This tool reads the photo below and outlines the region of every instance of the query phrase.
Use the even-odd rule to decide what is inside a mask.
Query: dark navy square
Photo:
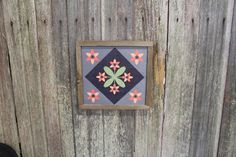
[[[102,61],[97,64],[85,77],[101,92],[114,104],[115,104],[125,95],[136,85],[144,78],[142,74],[122,55],[116,48],[115,48],[111,50],[108,55],[104,57]],[[125,82],[125,88],[119,87],[119,92],[118,92],[115,94],[109,91],[111,90],[110,87],[105,88],[104,86],[104,82],[99,82],[98,78],[97,77],[99,73],[104,72],[104,68],[105,66],[109,67],[110,66],[110,62],[114,60],[121,62],[119,64],[120,67],[126,67],[125,73],[131,73],[133,78],[132,78],[130,82]],[[114,82],[113,82],[112,85],[116,83]]]

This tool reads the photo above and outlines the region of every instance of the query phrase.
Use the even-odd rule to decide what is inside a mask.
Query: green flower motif
[[[114,72],[108,67],[106,66],[103,68],[106,74],[110,76],[110,78],[105,82],[103,86],[106,88],[110,86],[113,82],[116,82],[119,86],[123,88],[125,87],[125,82],[124,84],[123,80],[120,79],[120,76],[125,72],[126,68],[124,67],[119,68],[116,72]]]

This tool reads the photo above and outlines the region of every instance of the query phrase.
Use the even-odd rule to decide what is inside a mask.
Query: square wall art
[[[85,41],[77,43],[77,69],[78,97],[79,107],[82,109],[148,109],[150,106],[152,98],[153,54],[153,42],[137,41]]]

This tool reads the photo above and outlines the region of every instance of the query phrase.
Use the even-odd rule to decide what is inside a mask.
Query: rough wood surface
[[[154,96],[152,108],[149,112],[141,111],[136,111],[135,126],[135,152],[134,156],[141,157],[157,157],[161,156],[162,134],[163,110],[164,84],[164,78],[165,58],[167,38],[167,21],[168,5],[168,1],[165,0],[161,1],[147,1],[137,0],[134,4],[134,23],[135,29],[133,34],[135,39],[145,40],[149,40],[154,41],[158,50],[158,54],[154,61],[155,63],[153,68],[159,71],[154,71],[155,75],[158,75],[159,79],[159,83],[155,82],[153,90],[154,90]]]
[[[19,142],[17,126],[16,119],[15,111],[14,94],[13,96],[12,81],[11,70],[8,51],[8,47],[6,38],[6,34],[4,24],[3,9],[3,5],[1,0],[0,2],[0,141],[1,143],[5,143],[9,145],[15,149],[18,155],[20,154]]]
[[[35,11],[35,6],[34,1],[28,0],[19,0],[19,7],[20,21],[22,41],[23,57],[24,64],[25,70],[26,88],[28,104],[28,109],[29,107],[31,125],[33,142],[34,154],[35,157],[48,156],[47,149],[47,144],[45,132],[44,116],[42,99],[41,84],[41,80],[40,69],[38,49],[37,36],[37,28],[35,16],[36,16]]]
[[[75,151],[74,144],[73,126],[72,119],[72,109],[70,87],[70,75],[69,54],[68,45],[69,47],[68,38],[68,33],[67,14],[66,1],[62,0],[53,0],[51,5],[52,9],[52,30],[53,40],[52,51],[55,58],[56,81],[57,87],[57,101],[59,113],[60,132],[61,142],[61,156],[66,157],[71,157],[75,156],[74,149]]]
[[[220,139],[219,144],[218,157],[232,157],[236,156],[236,104],[236,71],[235,73],[236,65],[236,14],[236,4],[234,1],[234,9],[233,13],[234,13],[231,32],[231,38],[230,43],[229,54],[228,65],[226,82],[224,100],[221,127]]]
[[[76,156],[93,157],[193,157],[216,157],[218,152],[218,157],[235,157],[235,129],[235,56],[235,14],[231,30],[232,17],[236,7],[234,0],[102,0],[0,0],[0,119],[0,142],[5,142],[9,144],[25,157],[72,157]],[[154,93],[153,106],[150,111],[83,111],[78,109],[76,83],[76,75],[75,46],[77,40],[150,40],[156,43],[157,51],[154,60],[154,65],[157,70],[154,71]],[[165,70],[165,57],[167,66]],[[163,103],[164,93],[166,98]],[[225,93],[224,106],[223,99]]]
[[[55,156],[60,157],[63,151],[62,144],[62,140],[60,128],[60,118],[59,113],[60,115],[57,96],[57,80],[56,75],[57,77],[56,65],[57,53],[53,51],[52,23],[51,1],[47,0],[43,0],[41,1],[35,1],[37,29],[38,39],[38,47],[40,64],[42,96],[45,117],[45,121],[47,142],[48,157],[53,157]]]
[[[196,17],[196,13],[198,8],[198,4],[193,1],[177,0],[179,1],[169,1],[169,16],[168,47],[167,66],[166,73],[167,71],[166,82],[165,104],[164,115],[165,113],[163,131],[163,138],[162,157],[170,157],[179,156],[181,157],[188,156],[188,152],[190,143],[190,137],[191,127],[192,113],[194,94],[194,84],[196,72],[196,56],[197,52],[196,47],[196,40],[198,33],[197,27],[198,23],[198,17]],[[192,18],[194,19],[194,23],[192,23]],[[194,15],[189,15],[191,13]]]
[[[134,111],[104,111],[104,150],[105,156],[111,156],[118,157],[125,156],[129,157],[133,156],[134,146],[133,148],[134,140]],[[131,38],[132,26],[132,1],[128,0],[127,1],[111,0],[113,1],[107,0],[102,0],[102,40],[126,40]],[[130,32],[127,32],[129,28]]]
[[[3,1],[4,21],[6,33],[6,38],[8,46],[9,54],[10,65],[12,77],[12,81],[13,89],[17,120],[18,120],[19,137],[21,144],[22,152],[21,152],[23,156],[27,157],[29,156],[34,157],[34,149],[31,120],[29,107],[29,103],[27,97],[28,92],[26,85],[26,77],[24,59],[24,55],[22,43],[24,38],[22,38],[21,33],[21,29],[19,13],[19,7],[18,2],[14,0],[8,1]]]
[[[170,1],[169,14],[169,35],[167,71],[167,78],[165,104],[165,114],[163,144],[163,156],[210,156],[208,157],[216,156],[222,108],[223,94],[225,82],[225,77],[228,53],[228,47],[229,41],[228,37],[231,24],[232,12],[232,1],[186,1]]]
[[[81,138],[87,138],[87,139],[86,143],[79,139],[79,144],[82,148],[86,148],[79,152],[82,156],[93,156],[98,157],[103,156],[104,152],[103,153],[104,148],[103,139],[103,120],[102,111],[96,110],[98,111],[84,111],[80,110],[78,115],[82,117],[79,120],[79,127],[82,133],[85,133],[80,135]],[[78,40],[101,40],[101,2],[100,0],[96,1],[91,0],[87,1],[83,1],[83,3],[80,3],[80,10],[84,12],[80,14],[80,19],[79,19],[81,23],[76,27],[81,27],[81,34],[78,34],[77,37]],[[84,123],[87,127],[82,127]]]
[[[199,44],[197,55],[197,71],[195,83],[195,91],[192,121],[190,153],[190,156],[217,156],[218,145],[221,120],[222,108],[226,75],[229,50],[229,44],[231,27],[234,2],[233,0],[227,1],[223,1],[219,0],[217,1],[200,1],[200,10],[199,31],[198,46]]]
[[[119,142],[120,116],[120,112],[118,111],[104,111],[103,123],[104,135],[104,156],[112,156],[117,157],[121,155]],[[117,38],[117,0],[103,0],[101,1],[102,5],[101,7],[102,15],[102,40],[116,40]],[[129,154],[126,155],[129,156]]]

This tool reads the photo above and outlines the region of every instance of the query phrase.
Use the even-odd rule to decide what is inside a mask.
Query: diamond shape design
[[[94,86],[114,104],[115,104],[124,96],[135,86],[145,77],[124,57],[116,48],[113,48],[107,55],[85,76]],[[100,73],[104,73],[104,67],[110,67],[110,62],[114,60],[115,59],[118,63],[119,61],[119,67],[125,67],[125,69],[124,73],[131,73],[131,74],[133,78],[129,81],[124,81],[125,87],[124,86],[122,87],[115,81],[109,86],[108,87],[104,87],[104,83],[106,82],[103,82],[97,78],[98,74]],[[117,86],[119,86],[119,91],[114,94],[115,93],[111,92],[111,89],[114,84]],[[120,69],[117,69],[114,73],[118,71]],[[108,78],[110,76],[106,74]],[[105,79],[108,80],[109,78]],[[120,77],[119,77],[120,79],[122,78]]]

